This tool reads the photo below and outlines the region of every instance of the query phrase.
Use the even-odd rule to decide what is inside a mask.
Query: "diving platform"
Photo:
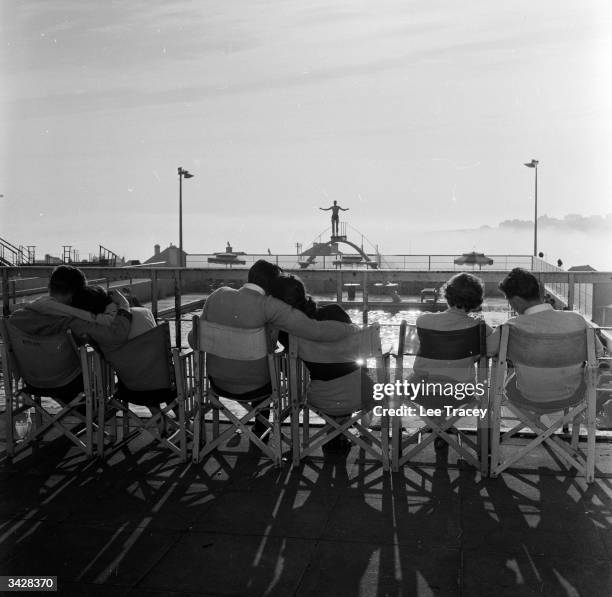
[[[320,242],[314,242],[311,248],[301,253],[298,257],[307,257],[307,259],[298,261],[300,269],[306,269],[310,266],[316,263],[316,257],[333,257],[332,265],[337,269],[341,269],[344,266],[357,266],[361,265],[367,268],[376,269],[379,267],[379,261],[375,259],[364,250],[363,245],[363,234],[361,246],[356,243],[349,240],[346,231],[346,223],[342,223],[340,229],[340,234],[334,234],[333,231],[328,241]],[[357,252],[355,253],[343,253],[338,246],[343,244],[349,246]],[[378,253],[374,256],[378,259]]]

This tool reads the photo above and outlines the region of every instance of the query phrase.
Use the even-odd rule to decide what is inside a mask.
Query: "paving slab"
[[[381,545],[377,543],[341,543],[330,541],[321,541],[318,546],[313,559],[308,568],[297,593],[297,597],[321,597],[356,596],[362,597],[414,595],[420,597],[459,597],[460,568],[461,556],[458,550],[440,548],[422,553],[416,553],[391,545]]]
[[[287,488],[274,496],[267,493],[256,493],[247,495],[243,492],[228,491],[215,500],[193,525],[193,529],[197,531],[220,532],[253,535],[315,539],[322,536],[328,524],[336,499],[325,495],[318,495],[313,492],[297,491]]]
[[[537,556],[527,553],[506,554],[493,551],[481,552],[475,551],[463,557],[462,595],[473,597],[506,597],[527,596],[566,597],[570,596],[585,597],[606,597],[612,594],[612,564],[608,561],[578,557],[552,558]]]
[[[74,581],[90,583],[100,583],[109,582],[124,585],[133,585],[151,569],[177,540],[177,533],[157,532],[127,524],[122,525],[115,529],[35,521],[22,525],[7,536],[3,536],[0,552],[0,568],[3,574],[18,575],[56,575],[64,581]]]
[[[139,584],[139,588],[184,592],[198,592],[211,590],[221,595],[234,595],[244,597],[260,597],[264,595],[290,596],[294,594],[315,549],[315,543],[309,540],[288,538],[191,532],[184,534],[165,557]]]

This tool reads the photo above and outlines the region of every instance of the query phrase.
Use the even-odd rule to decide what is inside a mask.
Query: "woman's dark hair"
[[[452,277],[444,286],[444,296],[450,306],[465,310],[467,312],[471,311],[477,308],[482,304],[484,295],[484,285],[481,279],[469,273],[461,273]]]
[[[100,314],[104,312],[108,304],[112,302],[107,293],[100,286],[88,286],[74,293],[71,305],[74,307],[88,311],[95,314]]]
[[[291,275],[283,275],[271,281],[270,290],[270,294],[274,297],[305,313],[309,318],[314,318],[316,313],[316,304],[311,297],[306,295],[305,287],[303,283],[297,276]]]
[[[263,260],[257,260],[251,267],[248,272],[247,281],[258,285],[268,294],[270,294],[271,285],[273,281],[281,275],[283,270],[277,265]]]
[[[542,291],[539,281],[533,274],[521,268],[515,268],[499,283],[498,287],[508,299],[515,297],[519,297],[528,301],[533,301],[541,299]]]

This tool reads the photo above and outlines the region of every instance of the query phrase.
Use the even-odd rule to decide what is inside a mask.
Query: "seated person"
[[[157,324],[151,311],[144,307],[130,307],[129,303],[121,293],[112,289],[108,293],[98,286],[88,286],[75,293],[71,306],[63,306],[64,311],[71,313],[74,318],[97,321],[102,325],[110,325],[110,320],[107,315],[117,310],[116,305],[121,305],[123,309],[130,311],[131,318],[127,341],[157,326]],[[103,353],[117,348],[116,344],[107,345],[105,341],[95,343]]]
[[[361,408],[368,410],[374,406],[373,393],[373,384],[365,368],[354,362],[320,363],[305,361],[310,377],[307,399],[309,404],[338,419],[343,419]],[[311,297],[307,297],[304,285],[300,279],[295,276],[290,275],[280,277],[273,281],[271,288],[272,295],[306,314],[310,318],[319,321],[339,321],[351,324],[351,319],[340,305],[335,304],[318,307]],[[278,340],[286,347],[289,339],[286,333],[281,332]],[[333,447],[338,447],[347,440],[339,435],[334,441]]]
[[[436,313],[423,313],[416,320],[417,330],[454,331],[467,329],[480,325],[481,319],[474,314],[480,311],[484,296],[484,283],[477,277],[468,273],[455,274],[441,289],[449,307],[445,311]],[[421,381],[437,383],[474,383],[476,379],[475,364],[480,355],[458,359],[449,360],[426,358],[417,354],[414,363],[414,369],[410,381]],[[417,395],[414,401],[427,407],[457,406],[457,399],[452,395],[448,395],[444,394]],[[447,445],[443,438],[437,437],[434,444],[437,450]],[[493,332],[487,324],[486,329],[487,339]],[[456,428],[450,427],[447,432],[456,433]]]
[[[417,330],[422,329],[441,331],[455,331],[478,326],[482,320],[474,314],[480,311],[484,296],[484,283],[477,277],[468,273],[455,274],[444,286],[443,293],[449,308],[442,312],[421,314],[416,321]],[[414,364],[414,376],[423,379],[430,377],[443,378],[459,382],[474,382],[475,374],[474,364],[479,357],[451,360],[444,360],[425,358],[421,356],[416,356]],[[493,351],[493,345],[489,341],[493,330],[487,325],[486,329],[487,339],[487,352]]]
[[[105,317],[98,319],[77,317],[69,308],[75,294],[86,287],[86,279],[82,271],[72,266],[62,265],[54,268],[49,281],[49,295],[19,306],[9,317],[9,323],[24,333],[34,336],[48,337],[60,334],[70,329],[76,335],[87,335],[95,341],[110,346],[120,346],[127,340],[131,318],[130,312],[120,307],[111,307]],[[74,378],[57,388],[46,388],[40,391],[41,395],[49,396],[63,402],[69,401],[83,390],[83,380],[80,372],[75,372]]]
[[[499,288],[506,297],[512,308],[518,315],[508,320],[507,324],[529,333],[552,334],[562,334],[585,330],[589,324],[580,314],[572,311],[554,310],[552,306],[543,300],[543,293],[539,281],[532,273],[520,268],[515,268],[499,283]],[[584,391],[584,371],[581,365],[547,368],[530,367],[517,362],[514,366],[516,376],[511,379],[506,389],[509,399],[528,406],[562,409],[581,401]],[[596,352],[598,357],[603,355],[603,346],[596,337]],[[498,352],[500,333],[497,329],[492,340]]]
[[[253,329],[270,325],[301,337],[312,340],[327,341],[338,340],[355,331],[354,326],[334,321],[313,321],[300,311],[269,295],[271,283],[283,272],[278,266],[260,259],[249,269],[247,282],[239,290],[225,286],[217,289],[206,300],[200,318],[217,324],[246,329]],[[243,361],[210,355],[207,361],[209,378],[214,389],[221,396],[237,400],[250,401],[255,405],[268,396],[271,390],[267,360]],[[263,434],[268,429],[258,420],[255,424],[255,433]],[[193,346],[192,331],[189,335],[189,344]],[[267,416],[266,411],[262,411],[262,416]]]
[[[98,316],[107,311],[112,299],[102,288],[94,286],[84,288],[76,293],[73,298],[72,307],[76,317]],[[153,416],[161,412],[160,404],[171,400],[175,396],[169,396],[167,389],[140,391],[131,390],[124,385],[121,379],[118,379],[118,397],[131,403],[148,407]],[[149,309],[142,307],[131,307],[130,311],[132,315],[131,323],[127,341],[152,329],[157,325],[152,313]],[[104,342],[97,342],[98,348],[105,354],[117,348],[116,346],[107,347]],[[111,291],[117,301],[127,307],[127,300],[117,291]],[[159,423],[161,434],[165,433],[165,421],[162,416]]]

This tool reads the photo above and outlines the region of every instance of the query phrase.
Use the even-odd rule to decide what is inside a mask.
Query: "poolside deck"
[[[482,479],[474,469],[459,466],[452,453],[428,451],[417,465],[392,476],[354,449],[347,455],[322,455],[294,468],[287,464],[277,470],[244,443],[213,455],[201,465],[188,465],[141,439],[106,462],[87,461],[60,438],[32,455],[26,454],[14,464],[0,462],[0,575],[58,575],[60,595],[97,596],[193,595],[280,596],[484,596],[547,595],[606,597],[612,592],[612,444],[598,443],[597,481],[589,487],[580,479],[558,475],[559,466],[544,449],[518,469],[496,480]]]

